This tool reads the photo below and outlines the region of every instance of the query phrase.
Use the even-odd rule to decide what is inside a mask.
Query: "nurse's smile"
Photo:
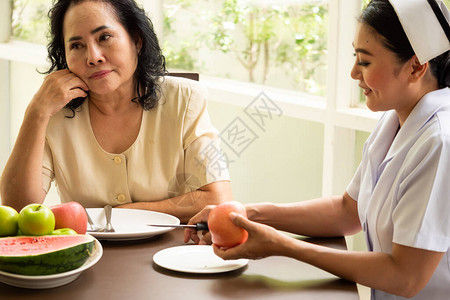
[[[360,88],[363,89],[363,92],[365,96],[367,96],[371,93],[371,89],[367,88],[364,87],[360,85]]]

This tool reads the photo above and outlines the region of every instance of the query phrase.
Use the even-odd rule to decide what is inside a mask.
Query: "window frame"
[[[355,107],[359,97],[359,89],[356,82],[350,78],[350,71],[354,62],[352,42],[356,25],[356,20],[361,8],[361,0],[329,0],[329,24],[327,94],[326,99],[300,92],[285,90],[254,84],[206,76],[201,75],[201,82],[207,86],[210,94],[210,101],[220,102],[245,108],[262,91],[281,108],[285,116],[306,120],[323,124],[324,128],[323,142],[324,146],[322,192],[323,196],[342,192],[353,175],[355,168],[355,131],[371,132],[381,114],[372,112],[367,109]],[[11,8],[10,1],[0,1],[0,9],[6,17],[1,18],[0,35],[0,88],[6,96],[6,101],[0,101],[0,136],[3,141],[11,141],[0,146],[0,168],[4,169],[2,163],[6,161],[12,148],[13,142],[11,133],[9,65],[11,61],[23,62],[43,66],[47,63],[45,46],[10,40],[11,16]],[[149,15],[153,22],[157,34],[162,40],[163,0],[139,0],[145,10],[151,12]]]

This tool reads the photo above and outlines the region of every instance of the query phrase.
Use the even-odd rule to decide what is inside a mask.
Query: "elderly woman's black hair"
[[[360,22],[370,26],[379,34],[384,37],[383,44],[385,47],[395,53],[399,62],[402,63],[407,61],[414,55],[414,51],[410,43],[394,9],[388,0],[372,0],[363,11],[359,19]],[[429,66],[433,75],[438,79],[439,88],[450,87],[450,51],[448,51],[429,61]],[[421,21],[426,22],[426,20]]]
[[[137,84],[136,88],[138,97],[130,100],[139,102],[145,110],[150,110],[156,106],[160,97],[160,90],[159,79],[167,74],[165,66],[165,59],[161,51],[152,23],[142,8],[138,7],[134,0],[56,0],[48,15],[50,19],[50,41],[47,47],[48,54],[51,64],[47,74],[57,70],[66,69],[67,65],[65,55],[63,28],[62,24],[66,13],[69,8],[79,3],[86,1],[98,1],[108,3],[113,9],[119,21],[124,27],[132,38],[139,37],[142,41],[142,47],[138,57],[138,62],[135,74]],[[75,112],[76,108],[80,106],[84,99],[77,98],[71,101],[65,106]]]

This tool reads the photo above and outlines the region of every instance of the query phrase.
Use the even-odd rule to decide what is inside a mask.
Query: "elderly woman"
[[[52,38],[48,47],[51,66],[42,85],[29,104],[15,145],[1,179],[2,203],[19,209],[30,203],[42,203],[53,181],[56,185],[62,202],[76,201],[87,207],[99,207],[109,204],[116,207],[144,209],[172,214],[186,221],[207,204],[217,204],[232,198],[228,172],[222,159],[212,160],[211,149],[220,150],[218,132],[212,127],[207,111],[206,90],[194,81],[166,76],[165,62],[151,23],[143,10],[132,0],[58,0],[50,12]]]

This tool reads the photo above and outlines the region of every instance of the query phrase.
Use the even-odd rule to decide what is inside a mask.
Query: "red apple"
[[[70,202],[52,206],[51,209],[55,217],[55,229],[69,228],[75,230],[79,234],[85,234],[87,230],[87,215],[85,210],[83,206],[77,202]]]
[[[248,234],[246,230],[233,224],[229,216],[232,211],[246,217],[247,217],[245,207],[241,203],[234,201],[223,203],[215,207],[210,213],[208,219],[208,225],[212,240],[213,243],[222,248],[231,248],[243,243],[247,240]]]

